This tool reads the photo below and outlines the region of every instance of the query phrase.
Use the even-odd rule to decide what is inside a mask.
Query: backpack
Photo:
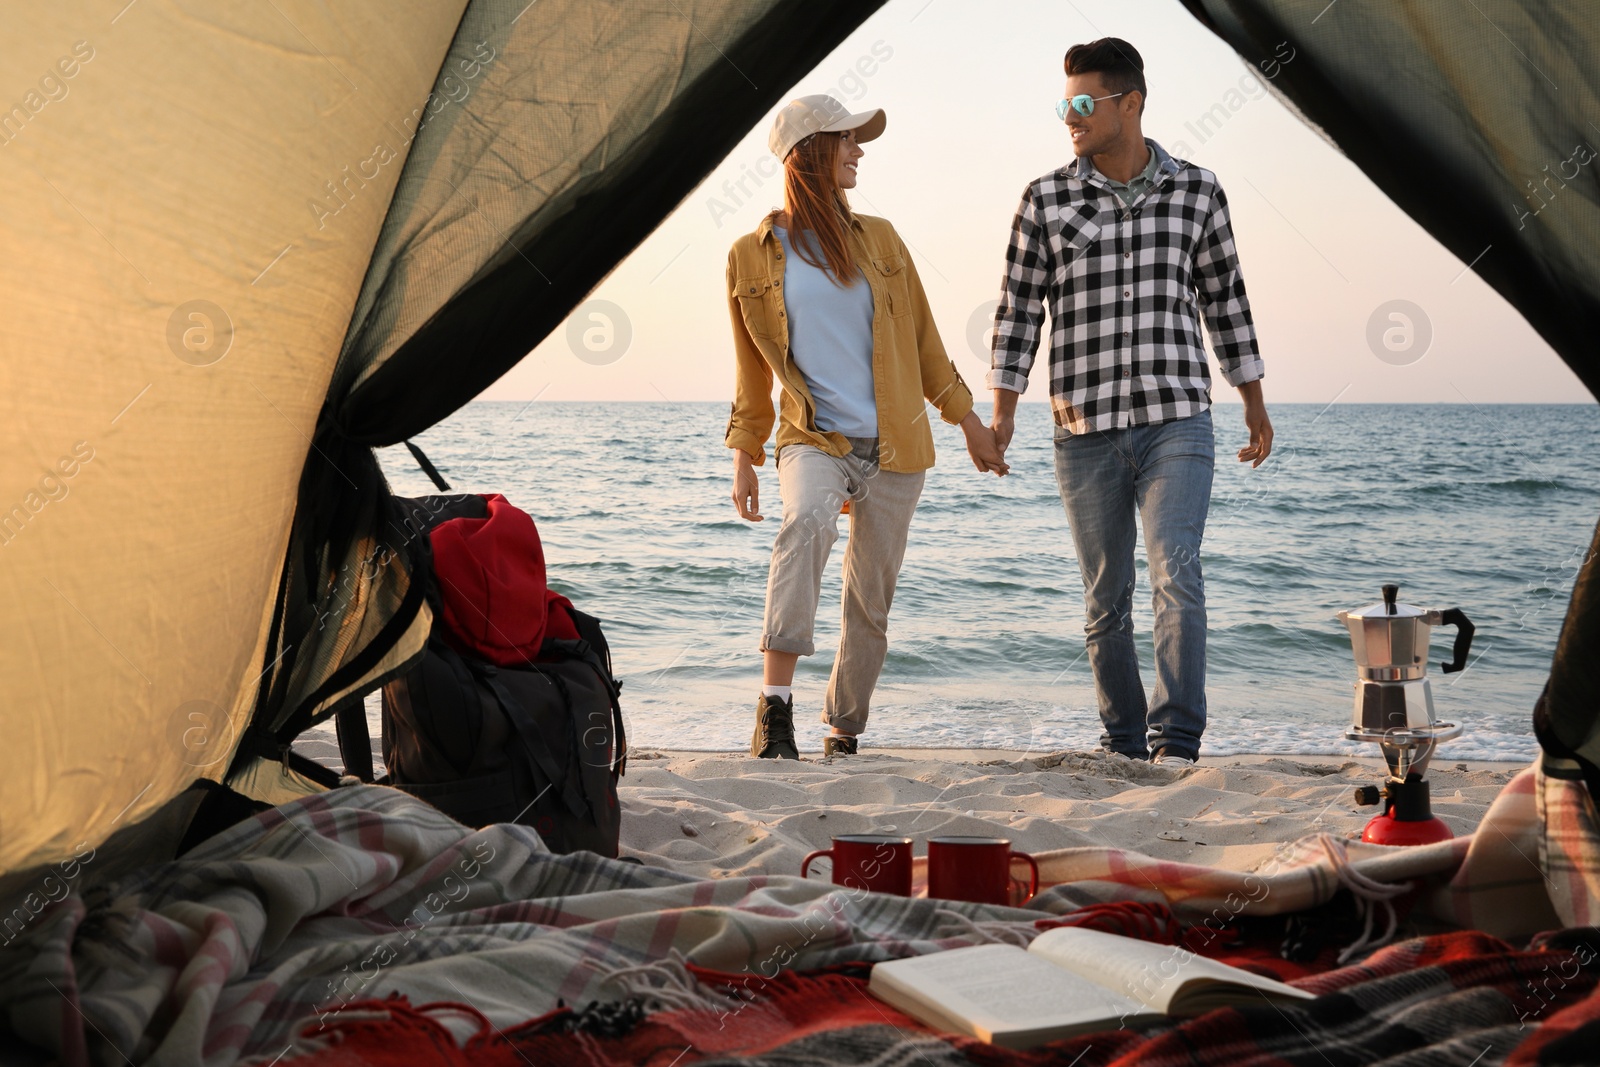
[[[382,754],[389,775],[379,781],[411,793],[468,826],[510,821],[533,827],[555,853],[585,850],[616,858],[621,826],[616,783],[625,770],[626,739],[608,644],[598,621],[546,587],[542,552],[532,520],[500,496],[454,495],[397,500],[399,527],[429,544],[426,594],[435,619],[423,657],[405,673],[385,683],[382,693]],[[339,714],[339,743],[349,773],[371,780],[370,746],[362,710],[358,705]]]

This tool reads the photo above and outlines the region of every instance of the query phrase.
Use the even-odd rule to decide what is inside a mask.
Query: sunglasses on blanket
[[[1080,115],[1087,116],[1094,114],[1095,102],[1099,100],[1112,99],[1126,94],[1124,92],[1101,97],[1093,97],[1088,94],[1079,94],[1067,99],[1060,100],[1056,103],[1055,110],[1059,120],[1065,121],[1069,110],[1076,110]]]

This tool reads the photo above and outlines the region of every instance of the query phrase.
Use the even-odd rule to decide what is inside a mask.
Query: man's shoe
[[[756,724],[751,743],[751,755],[765,759],[783,758],[798,760],[799,755],[794,738],[792,697],[786,700],[775,696],[763,694],[759,697],[756,712]]]
[[[1156,765],[1167,767],[1171,769],[1179,769],[1196,766],[1197,760],[1174,753],[1169,755],[1164,749],[1157,752],[1151,761]]]
[[[858,751],[858,738],[853,735],[843,735],[831,734],[824,738],[824,754],[827,759],[837,755],[856,755]]]

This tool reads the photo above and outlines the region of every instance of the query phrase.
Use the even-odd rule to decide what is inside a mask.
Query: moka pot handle
[[[1440,612],[1440,624],[1456,626],[1457,631],[1452,650],[1452,661],[1441,663],[1443,673],[1456,673],[1465,669],[1474,633],[1475,627],[1460,608],[1452,608]]]

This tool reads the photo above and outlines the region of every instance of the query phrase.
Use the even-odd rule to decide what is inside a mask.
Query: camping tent
[[[62,874],[115,830],[160,809],[195,777],[222,778],[274,799],[317,786],[284,762],[287,739],[405,662],[429,622],[408,579],[406,531],[383,526],[383,487],[370,447],[399,441],[445,417],[529,350],[874,3],[837,0],[484,0],[242,4],[120,0],[17,7],[0,34],[0,180],[8,238],[0,272],[12,296],[0,332],[10,411],[0,458],[0,576],[9,607],[1,624],[0,873],[67,858]],[[1388,192],[1521,309],[1593,389],[1600,232],[1593,153],[1600,20],[1575,3],[1392,3],[1184,0],[1251,63],[1291,38],[1302,56],[1274,84]],[[203,890],[257,907],[259,923],[216,923],[232,955],[195,936],[196,967],[174,966],[177,924],[144,927],[143,950],[185,988],[125,985],[128,957],[101,951],[100,985],[77,997],[72,929],[63,929],[17,1011],[62,1059],[121,1061],[156,1015],[164,1049],[231,1062],[258,1020],[280,1032],[330,1000],[320,980],[269,1002],[278,972],[212,997],[300,918],[327,920],[347,938],[307,936],[335,976],[367,964],[356,918],[338,912],[377,880],[353,878],[387,812],[391,852],[429,864],[461,844],[460,826],[415,818],[393,790],[341,789],[298,807],[305,821],[334,827],[325,837],[267,819],[246,822],[232,841],[248,851],[282,829],[252,860],[271,877],[229,880],[238,852],[206,853],[191,872],[166,863],[156,905],[183,912]],[[640,888],[681,932],[765,879],[694,880],[587,856],[551,860],[506,826],[484,836],[509,856],[506,901],[603,897],[604,935],[524,924],[582,979],[599,944],[664,945],[654,914],[618,918],[615,897]],[[1600,605],[1593,552],[1584,563],[1540,718],[1545,743],[1600,763],[1592,650]],[[1335,1019],[1344,1034],[1450,1039],[1487,1002],[1450,985],[1446,962],[1430,956],[1434,1015],[1419,1011],[1417,968],[1392,976],[1390,1029],[1373,1026],[1376,1011]],[[930,901],[902,901],[908,922],[875,928],[902,951],[913,937],[953,936]],[[715,941],[742,950],[777,928],[770,894]],[[1295,1037],[1307,1063],[1324,1050],[1285,1029],[1251,1035],[1275,1056]],[[1507,987],[1541,982],[1536,956],[1504,964]],[[116,944],[121,931],[101,922],[87,949]],[[447,951],[470,956],[484,941],[455,942]],[[737,1011],[701,1020],[708,1034]]]
[[[1,624],[0,873],[64,858],[155,810],[203,775],[277,801],[314,785],[280,761],[289,739],[419,651],[429,622],[407,577],[408,537],[381,525],[383,483],[370,447],[396,443],[444,418],[517,361],[671,210],[760,117],[876,5],[845,0],[350,0],[344,3],[66,3],[8,10],[0,36],[0,196],[7,230],[0,282],[11,296],[0,330],[8,409],[0,469],[0,589],[8,606]]]

